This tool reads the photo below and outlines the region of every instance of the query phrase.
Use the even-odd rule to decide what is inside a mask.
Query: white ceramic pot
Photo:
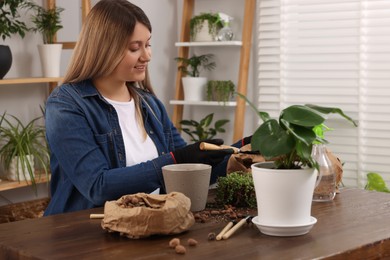
[[[273,162],[255,163],[251,166],[256,196],[258,211],[257,221],[264,226],[278,227],[283,226],[288,226],[292,227],[297,226],[306,225],[312,222],[311,211],[312,199],[317,176],[317,170],[312,168],[307,169],[287,170],[273,169]]]
[[[210,34],[209,28],[209,24],[207,20],[205,20],[202,25],[199,31],[197,31],[194,37],[193,41],[198,42],[209,42],[214,41],[216,35]]]
[[[13,181],[22,181],[26,180],[30,181],[31,179],[30,175],[26,166],[26,164],[23,165],[26,167],[23,167],[18,155],[12,159],[12,160],[9,168],[7,172],[7,179]],[[28,162],[33,170],[34,172],[34,156],[32,155],[26,155]]]
[[[38,45],[38,49],[40,57],[43,76],[44,77],[60,77],[60,65],[62,48],[62,44],[45,44],[41,45]]]
[[[206,92],[207,78],[203,77],[183,77],[182,79],[184,95],[184,100],[189,101],[200,101],[205,100]]]

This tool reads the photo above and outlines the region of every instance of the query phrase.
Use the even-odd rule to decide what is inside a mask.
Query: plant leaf
[[[369,172],[367,175],[367,183],[365,187],[366,190],[371,190],[375,191],[384,192],[390,193],[390,191],[387,187],[385,182],[379,173]]]
[[[267,158],[270,158],[291,152],[295,145],[295,141],[285,130],[280,127],[278,123],[275,119],[271,119],[261,125],[255,132],[252,137],[251,143],[253,151],[258,151]]]

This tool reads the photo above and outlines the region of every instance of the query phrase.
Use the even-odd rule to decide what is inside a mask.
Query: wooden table
[[[313,203],[312,215],[318,219],[312,230],[306,235],[294,237],[274,237],[261,234],[255,226],[245,225],[227,240],[215,241],[208,241],[208,233],[213,232],[218,233],[226,223],[218,223],[214,220],[207,223],[197,223],[187,232],[174,236],[156,236],[145,239],[133,240],[111,233],[107,233],[101,228],[99,219],[89,219],[89,213],[102,213],[102,208],[4,224],[0,224],[0,259],[177,259],[181,258],[190,259],[328,259],[369,259],[390,257],[390,194],[356,189],[346,189],[341,191],[333,202],[323,203]],[[195,238],[200,243],[195,247],[188,247],[185,255],[178,255],[167,246],[172,237],[179,237],[184,245],[188,238]]]

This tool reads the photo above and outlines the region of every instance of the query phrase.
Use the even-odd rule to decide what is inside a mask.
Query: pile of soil
[[[257,209],[251,208],[242,208],[236,207],[229,205],[225,205],[222,207],[216,204],[212,204],[208,203],[203,211],[194,212],[195,221],[199,223],[214,222],[218,223],[219,222],[226,222],[234,220],[238,221],[243,218],[250,215],[252,216],[257,215]]]
[[[25,202],[15,203],[3,206],[0,207],[0,223],[4,223],[18,221],[22,220],[35,218],[42,217],[43,213],[47,206],[49,202],[49,198],[42,198],[44,199],[39,199]]]

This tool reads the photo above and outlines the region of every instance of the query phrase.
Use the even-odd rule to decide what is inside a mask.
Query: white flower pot
[[[200,101],[205,100],[206,92],[207,78],[203,77],[183,77],[182,79],[184,95],[184,100],[189,101]]]
[[[7,179],[11,181],[22,181],[26,180],[30,181],[31,179],[29,172],[27,167],[23,167],[18,155],[12,159],[12,160],[9,168],[7,172]],[[32,155],[26,155],[27,159],[33,170],[34,172],[34,156]]]
[[[209,42],[214,41],[216,35],[210,34],[209,28],[209,24],[207,20],[205,20],[202,25],[199,31],[197,31],[194,37],[193,41],[200,42]]]
[[[45,44],[41,45],[38,45],[38,49],[40,57],[43,76],[44,77],[60,77],[60,65],[62,48],[62,44]]]
[[[251,165],[258,210],[258,215],[256,220],[262,227],[266,227],[263,230],[259,228],[262,233],[266,229],[266,234],[273,235],[299,235],[307,233],[316,220],[315,218],[311,217],[311,211],[312,199],[317,177],[317,170],[312,168],[291,170],[292,169],[272,169],[274,162],[265,162]],[[306,227],[306,229],[300,229],[291,233],[291,228]],[[285,232],[287,227],[290,228],[289,232]]]

